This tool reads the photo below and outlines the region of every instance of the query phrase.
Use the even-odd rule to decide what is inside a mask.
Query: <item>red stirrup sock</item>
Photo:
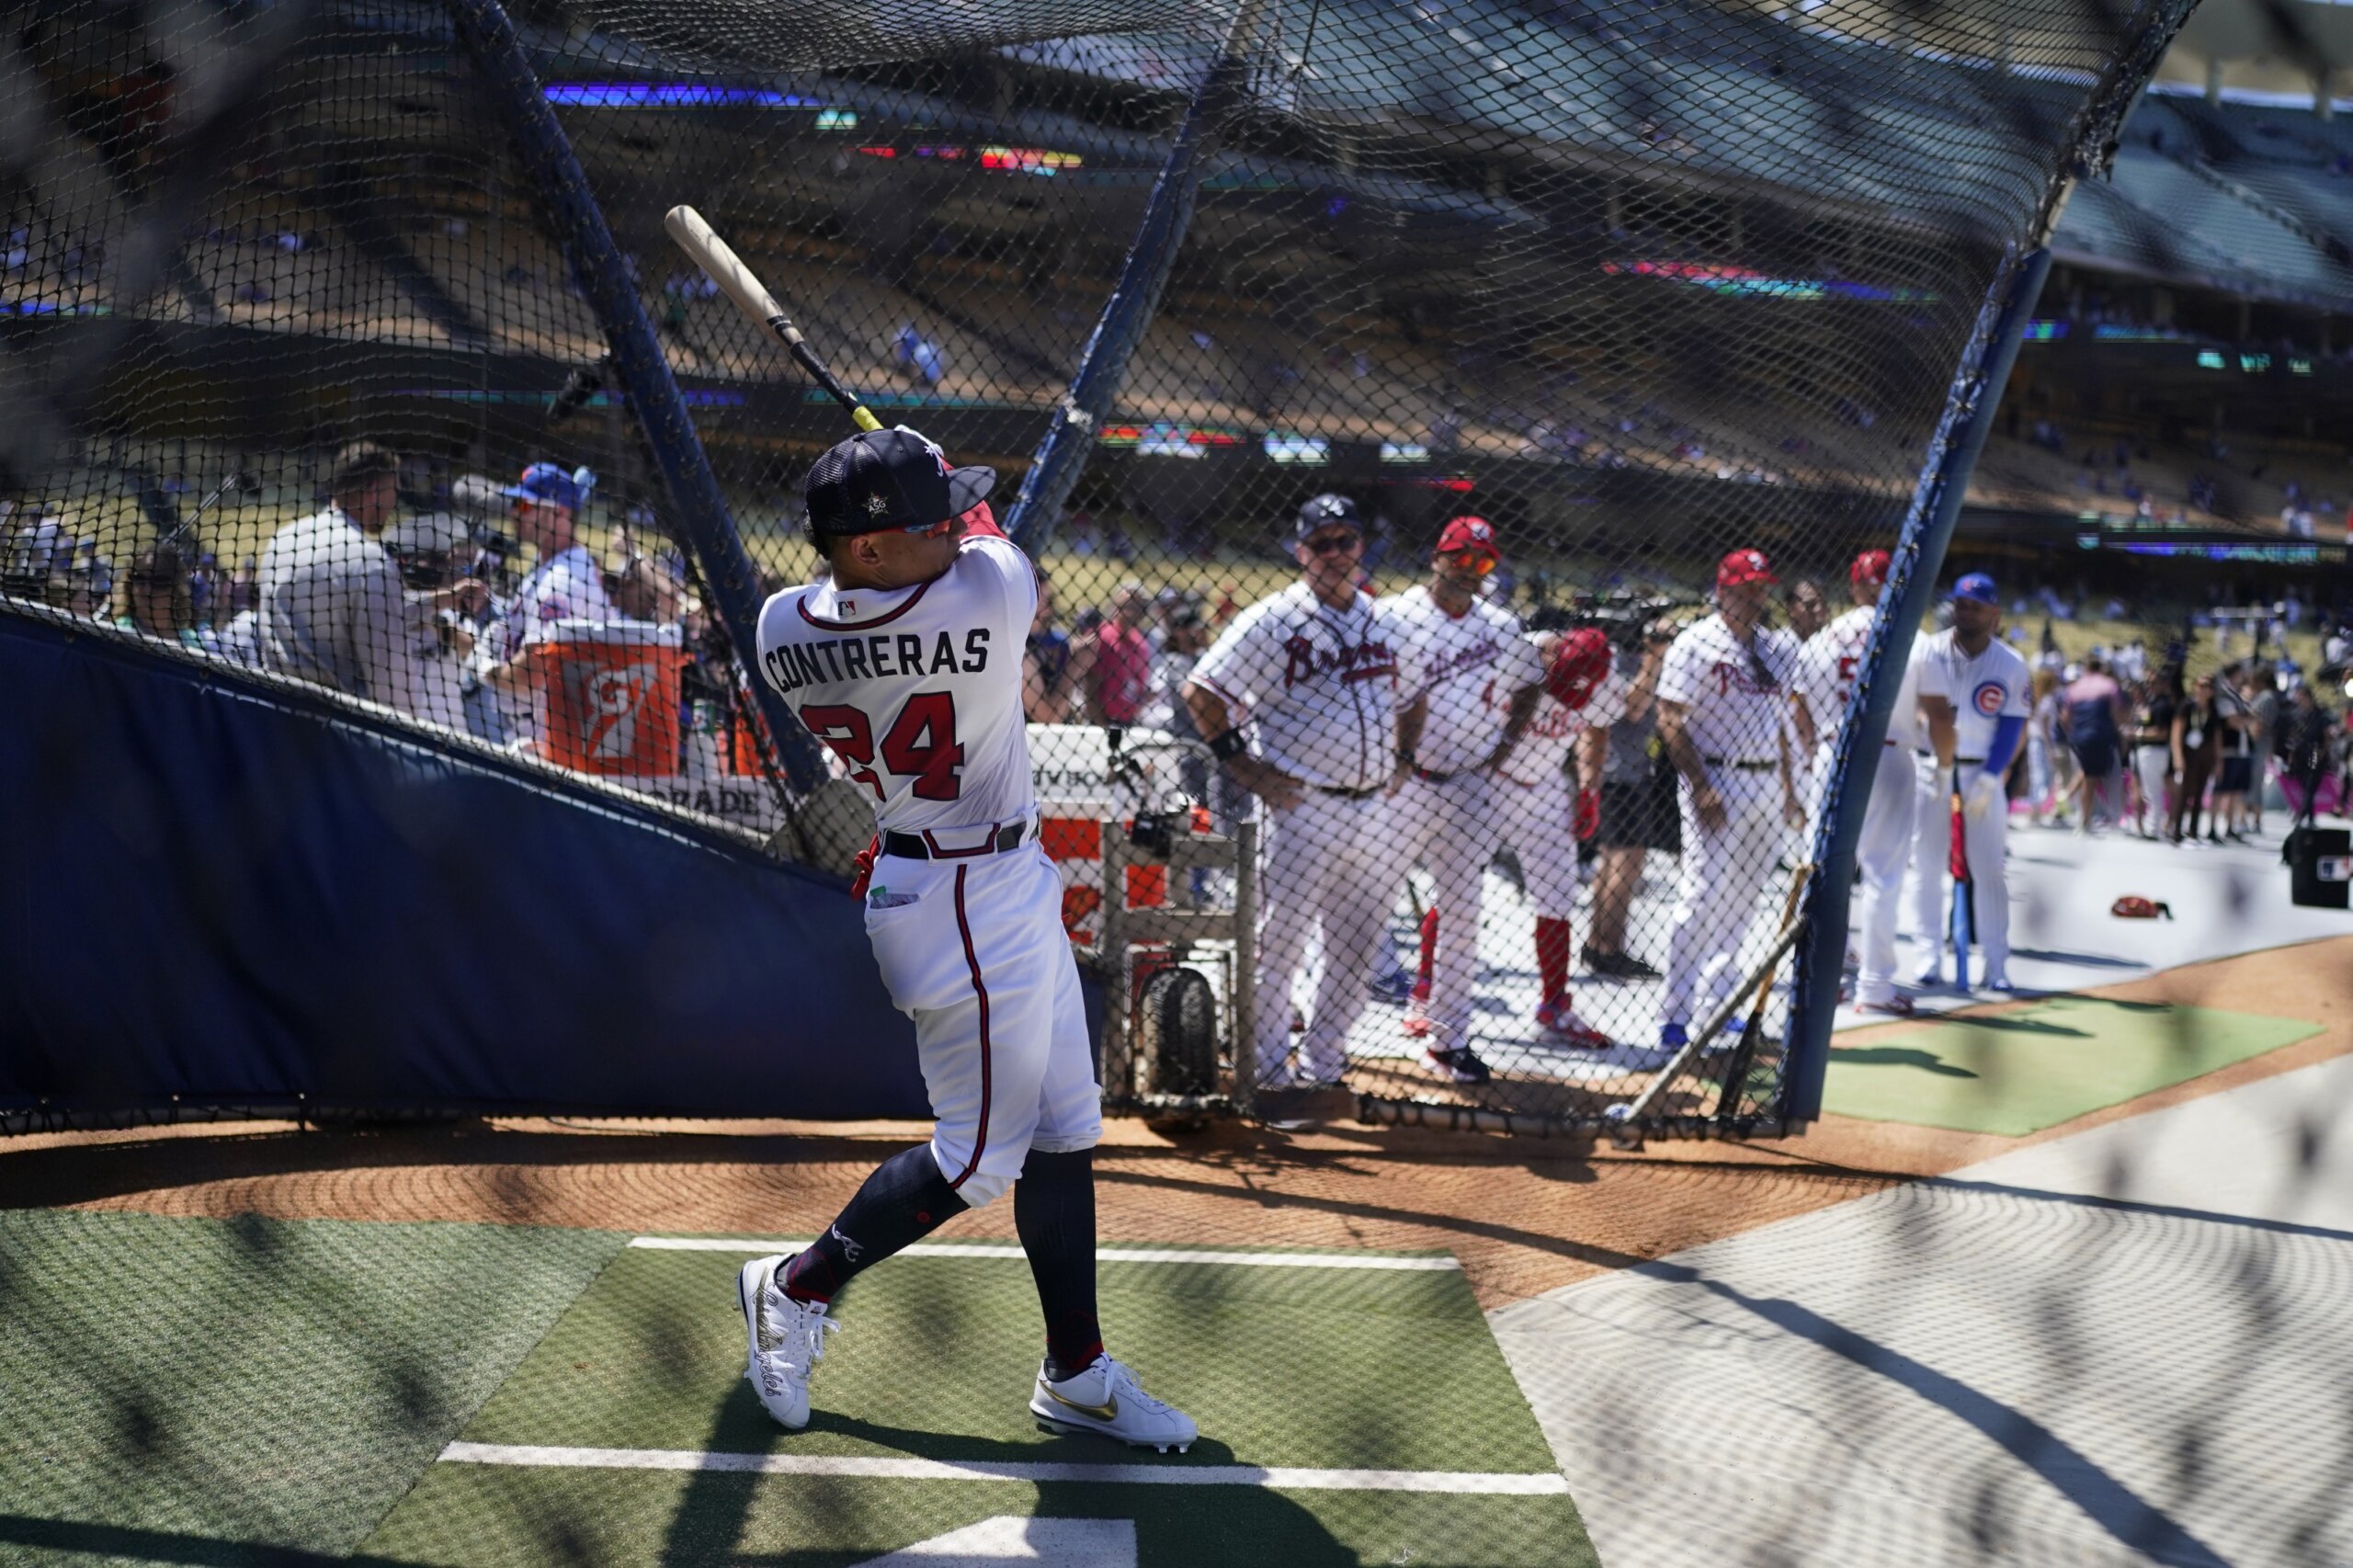
[[[1419,932],[1419,954],[1417,978],[1420,986],[1426,993],[1432,980],[1435,946],[1437,941],[1439,913],[1436,907],[1432,907],[1424,915]]]
[[[1570,923],[1565,920],[1540,917],[1536,920],[1536,947],[1543,1000],[1549,1003],[1565,997],[1569,988],[1569,969],[1572,946]]]

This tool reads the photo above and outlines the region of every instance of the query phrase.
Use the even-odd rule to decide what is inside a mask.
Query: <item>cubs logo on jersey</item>
[[[2000,682],[1985,681],[1980,683],[1973,692],[1972,699],[1972,705],[1979,713],[1990,718],[1999,718],[2008,696],[2008,688]]]

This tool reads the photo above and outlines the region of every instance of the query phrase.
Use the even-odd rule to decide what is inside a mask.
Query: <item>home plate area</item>
[[[743,1378],[745,1349],[733,1278],[745,1257],[793,1244],[742,1238],[638,1237],[582,1293],[360,1550],[373,1559],[469,1564],[714,1561],[818,1565],[1029,1562],[1079,1568],[1176,1563],[1591,1563],[1595,1556],[1565,1483],[1456,1263],[1445,1256],[1105,1247],[1100,1270],[1102,1315],[1112,1351],[1136,1367],[1146,1386],[1195,1415],[1203,1437],[1181,1457],[1041,1431],[1026,1407],[1040,1349],[1035,1294],[1019,1249],[993,1244],[925,1243],[856,1280],[835,1308],[843,1326],[818,1369],[811,1427],[788,1434],[769,1422]]]

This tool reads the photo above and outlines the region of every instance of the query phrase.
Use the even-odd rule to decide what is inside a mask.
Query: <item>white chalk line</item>
[[[1251,1487],[1291,1491],[1366,1491],[1482,1495],[1566,1495],[1568,1483],[1558,1472],[1474,1472],[1208,1465],[1176,1463],[1090,1464],[1020,1461],[955,1461],[901,1457],[812,1456],[687,1450],[605,1449],[453,1442],[438,1456],[442,1462],[515,1467],[730,1472],[773,1476],[1038,1484],[1081,1483]]]
[[[1302,1267],[1421,1272],[1460,1272],[1460,1263],[1453,1257],[1106,1247],[1097,1251],[1100,1264],[1203,1264],[1246,1267]],[[631,1247],[659,1250],[719,1252],[756,1255],[804,1244],[805,1241],[693,1237],[635,1236],[629,1244]],[[1022,1260],[1025,1256],[1017,1245],[918,1242],[892,1256]]]

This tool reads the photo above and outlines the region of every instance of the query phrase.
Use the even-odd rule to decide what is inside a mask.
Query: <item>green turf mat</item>
[[[609,1233],[480,1225],[208,1221],[42,1210],[0,1211],[0,1561],[238,1562],[265,1559],[270,1547],[346,1552],[366,1535],[627,1238]]]
[[[742,1380],[745,1348],[733,1280],[745,1254],[631,1249],[613,1262],[465,1429],[470,1443],[862,1458],[1554,1474],[1554,1460],[1460,1272],[1107,1262],[1099,1278],[1107,1338],[1155,1391],[1193,1413],[1205,1434],[1188,1456],[1141,1454],[1097,1439],[1041,1434],[1025,1408],[1040,1350],[1037,1301],[1023,1259],[901,1257],[860,1278],[836,1307],[843,1324],[815,1381],[815,1418],[801,1435],[775,1428]],[[365,1545],[383,1557],[451,1562],[714,1561],[852,1564],[999,1515],[1134,1519],[1142,1562],[1586,1563],[1592,1551],[1570,1498],[1418,1493],[801,1476],[512,1468],[439,1464]]]
[[[2023,1135],[2284,1046],[2320,1032],[2313,1023],[2209,1009],[2059,995],[1993,1017],[1923,1020],[1887,1032],[1867,1045],[1832,1046],[1824,1102],[1825,1110],[1845,1116],[2013,1136]]]

